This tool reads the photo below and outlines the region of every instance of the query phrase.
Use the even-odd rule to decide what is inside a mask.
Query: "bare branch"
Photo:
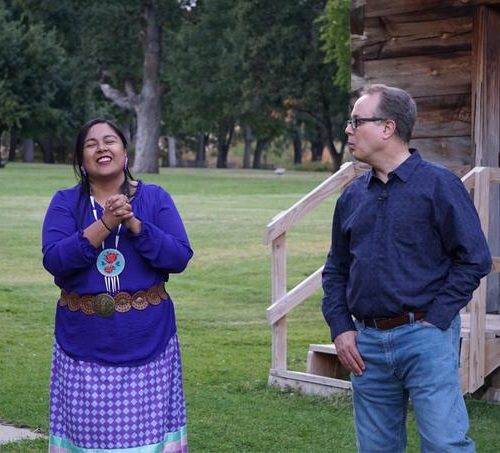
[[[108,84],[100,84],[101,91],[102,91],[105,97],[113,101],[117,105],[122,108],[129,110],[135,109],[133,103],[129,97],[118,90],[112,87]]]
[[[134,106],[137,102],[137,94],[135,90],[133,82],[130,80],[126,80],[125,83],[125,92],[129,101]]]

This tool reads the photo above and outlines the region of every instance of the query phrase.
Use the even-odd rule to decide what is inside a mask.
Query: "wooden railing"
[[[287,210],[280,213],[266,226],[263,244],[272,245],[271,277],[272,281],[272,299],[267,311],[267,319],[272,328],[272,371],[287,371],[287,314],[321,287],[321,274],[323,267],[319,268],[291,290],[287,291],[287,268],[286,264],[287,252],[286,233],[295,224],[323,201],[334,193],[343,190],[359,175],[368,171],[369,167],[363,164],[350,162],[345,164],[333,175]],[[468,307],[470,314],[470,340],[469,392],[474,391],[484,383],[485,371],[485,342],[486,302],[486,279],[483,279]],[[489,183],[500,183],[500,168],[475,167],[461,179],[468,190],[474,189],[474,200],[485,234],[488,232],[489,202]],[[493,257],[494,265],[494,272],[500,272],[500,257]]]
[[[287,210],[279,214],[267,225],[264,238],[264,245],[272,244],[272,303],[267,312],[268,321],[272,326],[273,333],[272,354],[272,369],[285,371],[287,367],[287,328],[286,317],[289,312],[321,287],[321,267],[290,291],[287,291],[286,250],[286,233],[291,227],[323,201],[334,193],[343,190],[348,184],[360,174],[368,170],[367,166],[351,162],[345,164],[334,174]]]
[[[486,324],[486,310],[487,278],[482,278],[480,285],[474,293],[471,301],[466,308],[466,311],[470,313],[470,325],[469,362],[468,383],[467,387],[470,394],[480,388],[484,383],[486,372],[485,334]],[[488,236],[489,224],[490,194],[490,185],[493,183],[500,183],[500,168],[482,167],[475,167],[462,178],[462,181],[468,190],[474,190],[474,203],[478,212],[482,228],[486,236]],[[500,272],[500,257],[493,257],[493,268],[492,272]]]

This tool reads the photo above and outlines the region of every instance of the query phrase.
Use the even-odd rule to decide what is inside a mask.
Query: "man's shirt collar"
[[[388,174],[390,180],[394,175],[398,177],[402,182],[407,182],[407,181],[413,172],[422,160],[421,156],[416,148],[409,148],[410,156],[402,163],[395,169]],[[372,169],[367,175],[366,185],[369,186],[373,179],[378,179],[376,175],[374,170]]]

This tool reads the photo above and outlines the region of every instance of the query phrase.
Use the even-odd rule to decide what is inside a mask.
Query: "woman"
[[[180,357],[173,303],[163,287],[170,273],[183,272],[193,254],[181,219],[170,196],[160,187],[135,181],[128,170],[126,140],[121,131],[111,121],[96,119],[84,124],[78,135],[73,165],[80,181],[77,186],[56,192],[48,209],[43,226],[43,263],[61,289],[56,313],[55,336],[50,392],[50,451],[57,453],[117,450],[131,452],[187,452],[186,420]]]

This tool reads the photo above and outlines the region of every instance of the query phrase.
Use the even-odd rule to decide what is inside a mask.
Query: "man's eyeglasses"
[[[355,117],[347,121],[346,126],[346,127],[350,126],[354,129],[356,129],[362,124],[366,122],[387,121],[387,118],[375,117],[365,118]]]

